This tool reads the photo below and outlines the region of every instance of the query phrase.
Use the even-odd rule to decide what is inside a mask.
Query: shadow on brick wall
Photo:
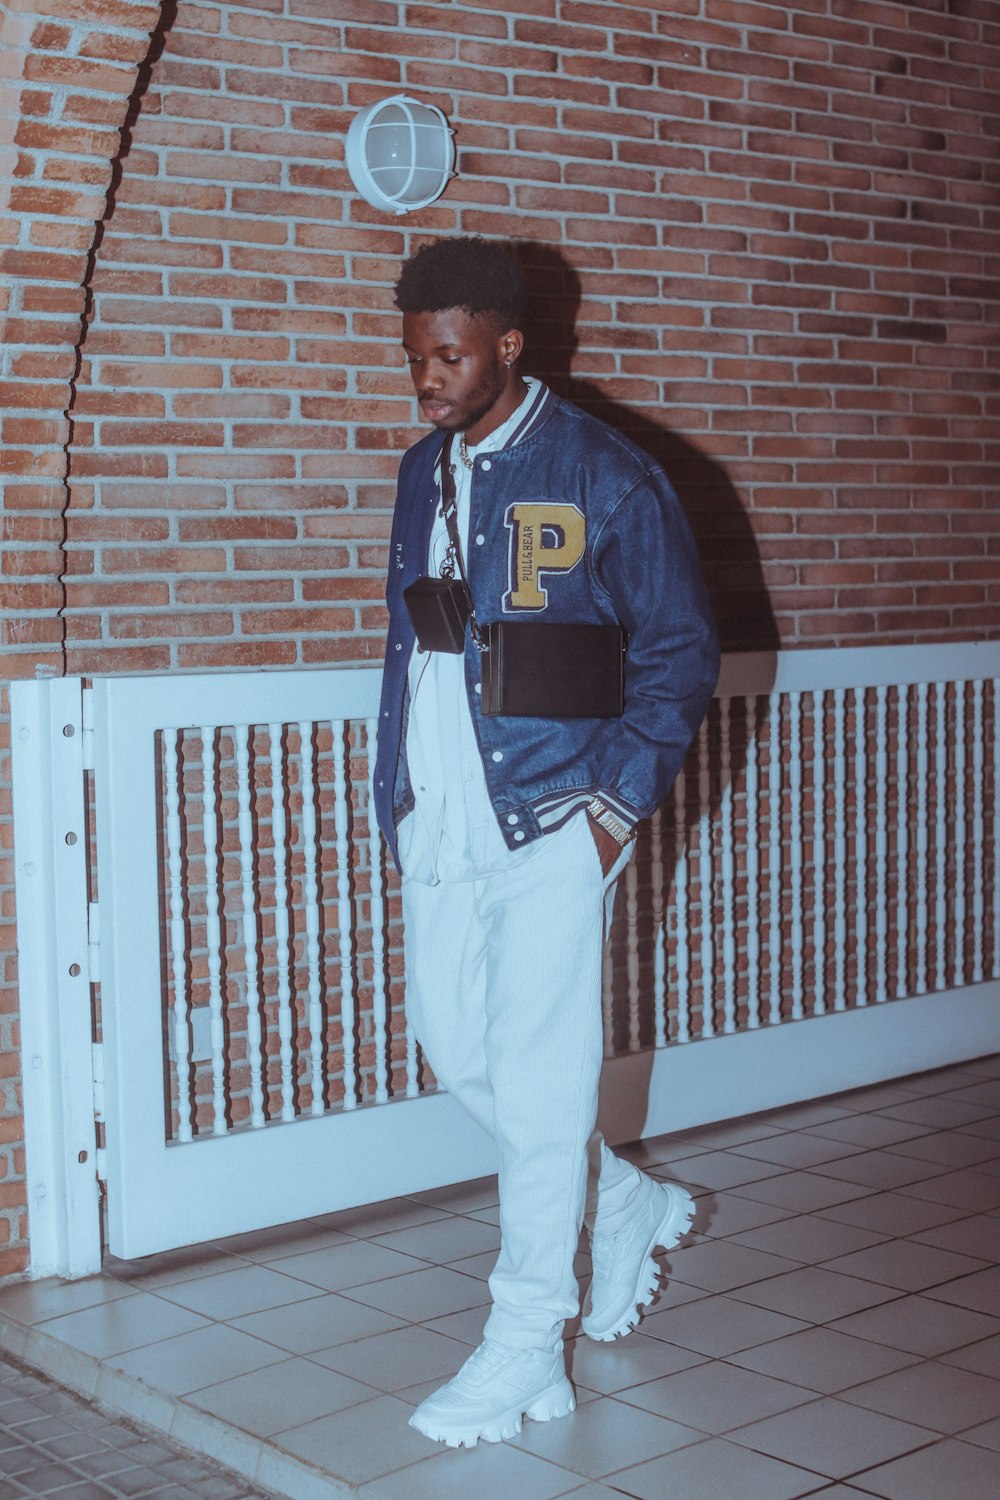
[[[598,385],[573,373],[573,365],[580,341],[576,332],[582,293],[579,275],[557,248],[533,242],[520,242],[510,247],[524,272],[529,291],[527,326],[526,368],[558,392],[631,438],[662,466],[677,491],[696,538],[724,650],[761,651],[779,649],[779,634],[763,577],[758,547],[743,500],[722,466],[669,426],[669,409],[665,409],[662,423],[611,398]]]

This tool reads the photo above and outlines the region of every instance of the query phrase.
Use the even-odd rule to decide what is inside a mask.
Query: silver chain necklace
[[[459,448],[459,454],[462,462],[467,470],[472,471],[474,466],[472,458],[470,455],[465,435],[463,434],[460,441]]]

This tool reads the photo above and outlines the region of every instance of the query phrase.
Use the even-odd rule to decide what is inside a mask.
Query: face
[[[439,311],[403,314],[403,345],[422,413],[435,427],[445,432],[463,432],[474,445],[512,414],[523,394],[523,385],[514,368],[524,340],[516,329],[498,336],[493,325],[483,319],[469,316],[462,308],[452,308]]]

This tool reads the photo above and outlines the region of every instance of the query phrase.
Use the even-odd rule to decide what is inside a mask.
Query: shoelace
[[[466,1362],[462,1372],[469,1382],[475,1384],[483,1383],[510,1362],[511,1354],[485,1340],[482,1345],[476,1349]]]

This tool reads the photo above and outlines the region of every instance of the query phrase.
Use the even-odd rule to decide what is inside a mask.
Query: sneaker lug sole
[[[584,1319],[581,1326],[586,1336],[597,1342],[611,1342],[634,1331],[640,1320],[643,1308],[652,1300],[660,1286],[662,1274],[651,1253],[657,1246],[667,1250],[674,1248],[691,1226],[696,1212],[695,1202],[686,1189],[676,1188],[677,1196],[658,1226],[649,1247],[650,1252],[642,1266],[631,1303],[621,1317],[611,1325],[598,1329],[588,1325],[588,1320]]]
[[[430,1439],[454,1448],[474,1448],[479,1440],[495,1443],[517,1436],[522,1430],[522,1417],[541,1422],[552,1420],[569,1415],[575,1410],[576,1400],[569,1380],[565,1377],[530,1400],[528,1404],[509,1409],[493,1420],[482,1424],[461,1425],[424,1419],[418,1420],[415,1412],[408,1424]]]

